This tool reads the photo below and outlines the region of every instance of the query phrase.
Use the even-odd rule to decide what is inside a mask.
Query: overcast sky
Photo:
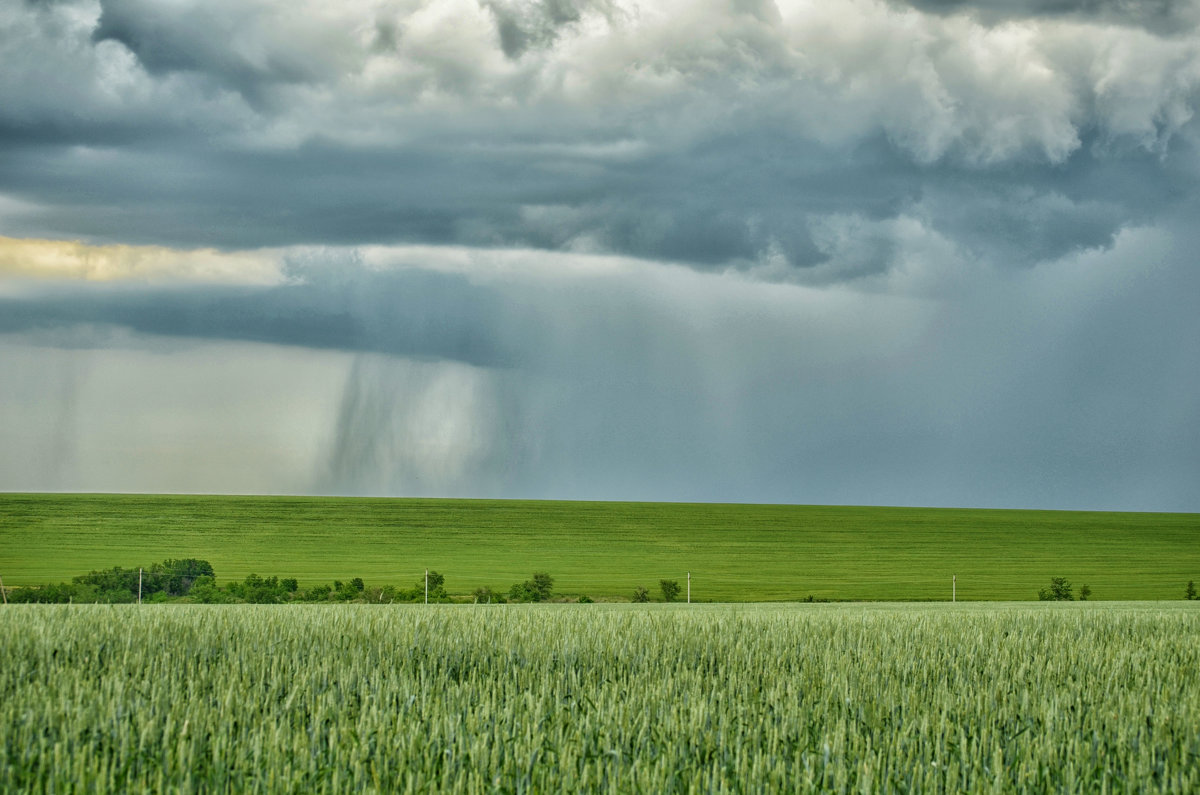
[[[760,0],[9,0],[0,4],[0,490],[368,494],[1200,511],[1200,0]]]

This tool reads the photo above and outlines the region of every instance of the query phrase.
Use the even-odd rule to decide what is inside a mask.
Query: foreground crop
[[[1200,611],[1189,606],[1073,605],[1050,606],[662,606],[208,607],[11,606],[0,611],[0,725],[5,726],[0,790],[385,791],[759,791],[849,789],[872,791],[1198,791],[1200,785]]]

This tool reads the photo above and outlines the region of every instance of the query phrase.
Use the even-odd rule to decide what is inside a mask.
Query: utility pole
[[[687,574],[687,603],[690,604],[691,576],[690,570]]]
[[[429,572],[427,568],[425,574],[425,604],[428,605],[429,591]]]
[[[0,593],[3,597],[3,602],[6,606],[8,604],[6,591],[3,586],[2,577],[0,577]]]
[[[142,602],[142,591],[143,569],[139,566],[139,574],[138,597],[138,604],[140,605]]]
[[[952,602],[956,602],[956,575],[952,575]]]

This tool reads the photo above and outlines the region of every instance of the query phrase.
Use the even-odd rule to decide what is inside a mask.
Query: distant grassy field
[[[171,557],[201,557],[212,562],[222,582],[252,573],[298,577],[303,585],[361,576],[370,585],[413,585],[426,567],[444,573],[449,592],[465,594],[482,585],[501,590],[539,570],[553,574],[560,593],[625,598],[640,584],[657,596],[659,579],[692,580],[695,600],[792,600],[807,597],[865,600],[949,599],[952,575],[957,575],[960,600],[1029,600],[1054,576],[1067,576],[1075,586],[1090,584],[1094,599],[1180,599],[1189,578],[1200,582],[1200,514],[1171,514],[697,504],[191,496],[0,494],[0,576],[8,586],[64,581],[93,569],[147,564]]]

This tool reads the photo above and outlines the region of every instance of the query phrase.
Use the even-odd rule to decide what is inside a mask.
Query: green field
[[[957,575],[959,600],[1028,600],[1055,575],[1092,586],[1094,599],[1180,599],[1188,579],[1200,581],[1200,515],[756,505],[186,496],[1,494],[0,499],[0,576],[8,587],[62,581],[94,569],[143,565],[176,556],[210,559],[222,581],[254,574],[298,577],[303,585],[361,576],[369,584],[412,586],[427,567],[445,574],[450,593],[466,594],[483,585],[502,590],[540,570],[552,573],[562,594],[626,599],[639,584],[656,593],[659,579],[692,580],[696,600],[793,600],[807,597],[856,600],[948,600],[952,575]]]
[[[1200,784],[1200,603],[1082,603],[1020,605],[740,605],[66,606],[16,605],[0,608],[0,792],[678,792],[1198,792]]]

